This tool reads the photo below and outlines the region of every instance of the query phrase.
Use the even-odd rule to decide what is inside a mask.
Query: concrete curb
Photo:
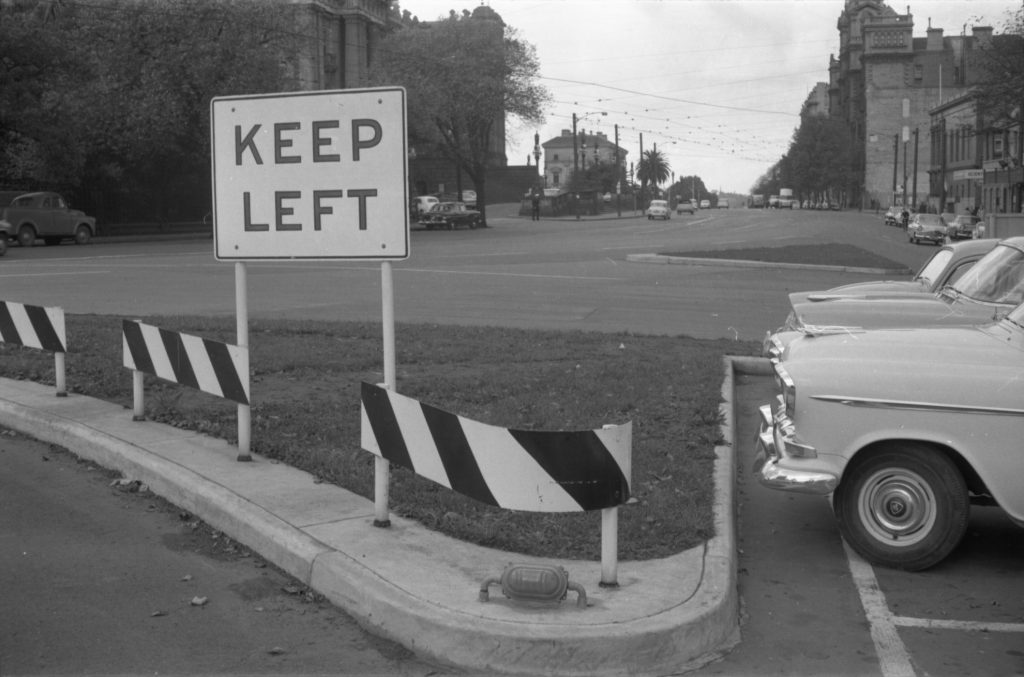
[[[904,275],[914,273],[908,268],[871,268],[865,267],[821,265],[727,259],[670,256],[658,254],[628,254],[626,260],[631,262],[676,265],[695,265],[737,267],[746,268],[770,268],[820,270],[886,275]]]
[[[568,601],[556,607],[531,607],[496,598],[485,604],[476,599],[481,581],[498,574],[508,561],[537,562],[541,560],[466,544],[394,517],[390,529],[373,529],[373,502],[328,484],[317,484],[309,474],[254,455],[253,463],[237,463],[237,449],[225,442],[154,422],[132,422],[129,409],[79,395],[57,398],[52,387],[0,378],[0,424],[53,444],[150,485],[151,489],[252,549],[343,608],[367,628],[429,658],[471,671],[565,677],[675,674],[707,663],[739,642],[739,607],[736,564],[735,504],[734,373],[767,373],[768,360],[726,357],[721,409],[723,444],[716,447],[714,517],[716,536],[703,545],[660,560],[619,562],[618,588],[599,588],[600,561],[556,561],[587,588],[588,608],[581,611]]]

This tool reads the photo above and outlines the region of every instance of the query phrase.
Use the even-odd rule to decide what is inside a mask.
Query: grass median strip
[[[632,493],[637,502],[622,509],[619,529],[620,559],[662,558],[696,545],[712,536],[713,448],[719,437],[722,357],[727,354],[758,354],[756,343],[658,336],[400,324],[396,329],[397,391],[436,407],[492,425],[539,430],[576,430],[634,421]],[[380,324],[263,320],[249,322],[253,452],[294,466],[367,498],[373,498],[373,455],[360,449],[359,389],[361,381],[382,382],[383,357]],[[493,508],[457,494],[399,467],[391,473],[391,511],[457,538],[508,551],[547,557],[600,559],[599,513],[532,513]],[[69,352],[66,359],[68,391],[122,404],[131,410],[132,374],[122,366],[121,319],[116,317],[68,315]],[[237,442],[236,404],[146,375],[146,418]],[[50,384],[54,381],[52,355],[1,343],[2,376]],[[154,317],[143,321],[168,329],[234,344],[234,318]]]

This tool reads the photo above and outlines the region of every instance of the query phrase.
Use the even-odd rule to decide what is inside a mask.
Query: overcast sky
[[[628,160],[637,163],[642,133],[644,151],[655,145],[666,155],[676,177],[698,174],[710,190],[745,193],[785,152],[799,121],[799,109],[816,82],[828,82],[829,55],[838,54],[839,36],[836,26],[845,0],[485,0],[400,0],[401,8],[426,21],[486,3],[526,40],[537,48],[542,82],[553,95],[544,126],[537,128],[509,121],[509,164],[524,164],[532,154],[534,133],[539,131],[542,143],[571,127],[572,112],[584,118],[577,128],[614,137],[614,124],[619,124],[619,145],[629,151]],[[896,12],[914,14],[914,37],[924,37],[928,25],[944,29],[945,36],[971,33],[971,26],[989,25],[1001,33],[1010,12],[1022,6],[1020,0],[918,0],[888,3]]]

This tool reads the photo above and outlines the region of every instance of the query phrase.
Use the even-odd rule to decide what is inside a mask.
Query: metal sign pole
[[[396,382],[395,338],[394,319],[394,293],[391,261],[384,261],[381,265],[382,313],[382,326],[384,369],[384,389],[395,390]],[[390,527],[389,510],[389,462],[379,455],[375,460],[375,513],[374,526],[383,527]]]
[[[247,269],[244,261],[237,261],[235,265],[236,295],[236,327],[237,343],[239,347],[248,350],[248,318],[247,295]],[[249,404],[237,404],[238,453],[237,461],[251,461],[251,412]],[[249,373],[238,375],[245,379],[249,379]]]

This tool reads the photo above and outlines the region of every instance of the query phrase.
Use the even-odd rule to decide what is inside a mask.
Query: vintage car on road
[[[9,230],[22,246],[32,246],[39,237],[48,245],[58,244],[64,239],[72,239],[78,244],[86,244],[96,233],[96,220],[79,210],[71,209],[62,196],[53,192],[34,192],[20,195],[12,200],[9,205],[0,210],[0,228]]]
[[[666,200],[652,200],[646,212],[647,220],[652,220],[658,218],[668,220],[671,216],[671,211]]]
[[[691,199],[692,200],[680,200],[676,206],[676,213],[681,215],[685,212],[693,215],[699,209],[695,201]]]
[[[977,224],[982,220],[979,217],[968,214],[960,214],[952,217],[947,223],[947,233],[950,238],[956,240],[965,240],[975,238]]]
[[[938,325],[964,325],[981,324],[999,319],[1024,300],[1024,236],[1004,239],[954,283],[931,295],[884,293],[859,296],[824,296],[806,292],[792,293],[790,297],[792,309],[782,330],[814,334],[843,332],[852,329],[904,328]]]
[[[463,225],[473,230],[482,224],[482,216],[480,212],[469,208],[462,202],[439,202],[431,207],[429,211],[423,214],[419,222],[429,230],[442,229],[452,230]]]
[[[836,287],[820,292],[807,292],[803,300],[823,300],[830,298],[856,296],[910,294],[926,295],[936,293],[946,286],[954,283],[968,270],[998,244],[998,240],[991,238],[952,243],[945,245],[933,254],[920,269],[912,280],[887,280],[849,284]],[[799,297],[791,294],[791,298]]]
[[[947,224],[939,214],[917,213],[911,217],[907,227],[907,234],[909,242],[916,244],[923,242],[930,242],[934,244],[941,245],[945,243],[947,235]]]
[[[832,504],[843,538],[858,554],[877,565],[917,571],[937,564],[957,546],[967,529],[970,504],[1000,506],[1017,525],[1024,526],[1024,453],[1020,444],[1024,417],[1024,381],[1018,377],[1024,366],[1024,306],[1018,306],[1000,321],[974,327],[935,327],[899,330],[855,331],[824,337],[796,339],[789,344],[782,359],[773,361],[778,389],[777,402],[760,407],[761,424],[753,473],[764,486],[779,490],[832,496]]]

